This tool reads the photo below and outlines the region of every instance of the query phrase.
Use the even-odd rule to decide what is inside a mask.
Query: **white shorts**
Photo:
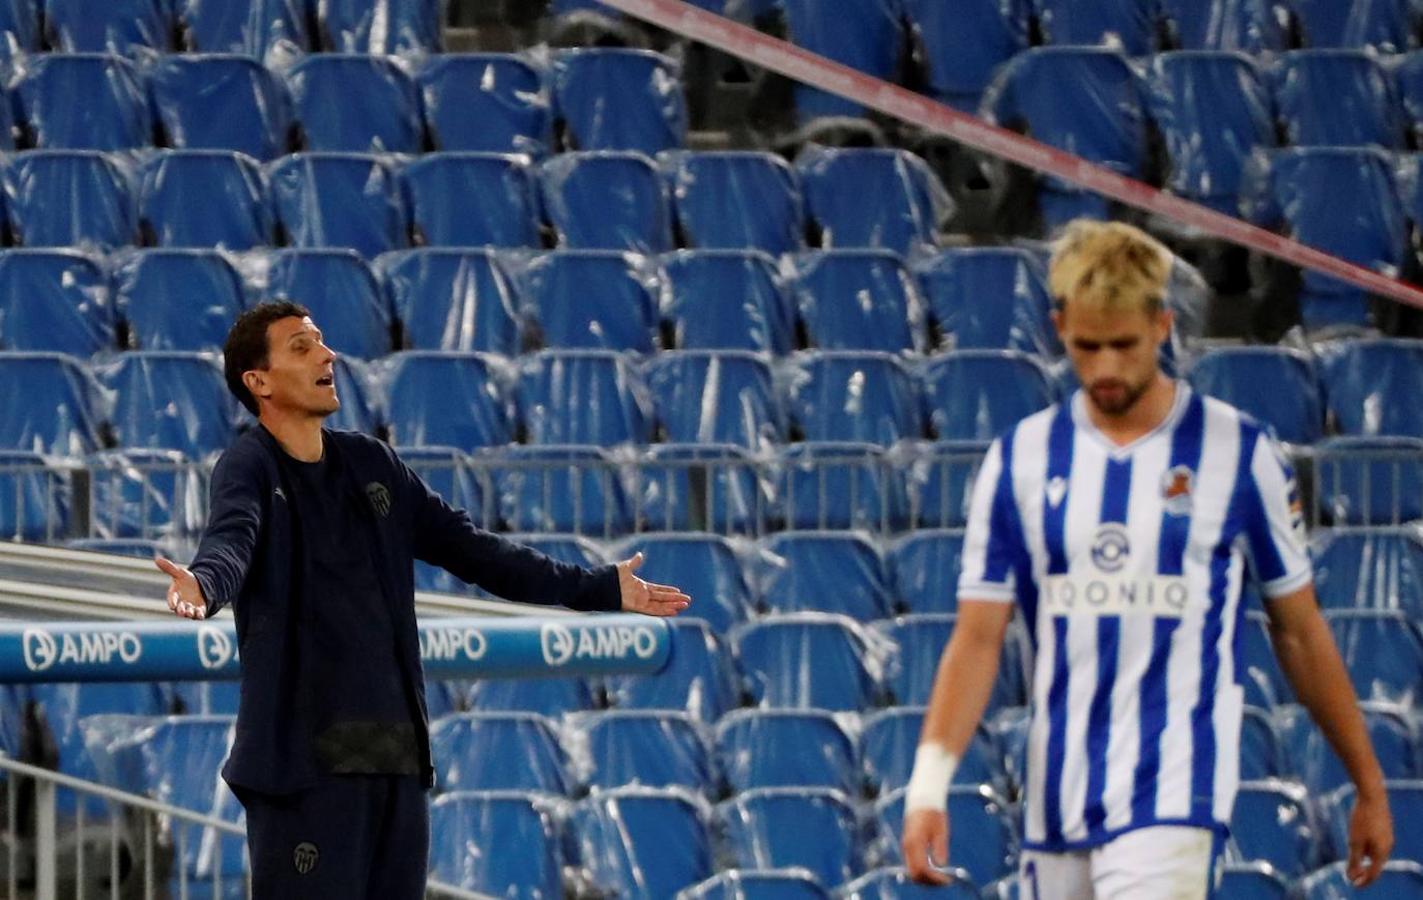
[[[1152,826],[1128,832],[1106,844],[1086,850],[1055,853],[1027,850],[1021,854],[1019,895],[1022,900],[1135,900],[1140,897],[1155,900],[1205,900],[1211,896],[1216,882],[1216,843],[1213,832],[1203,828],[1179,826]]]

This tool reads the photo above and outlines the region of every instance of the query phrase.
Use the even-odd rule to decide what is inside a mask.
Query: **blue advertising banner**
[[[657,673],[666,663],[671,651],[671,628],[660,618],[631,614],[593,616],[429,619],[419,622],[420,645],[425,671],[432,678],[543,677]],[[0,683],[40,682],[230,680],[241,677],[235,630],[230,620],[218,622],[165,622],[23,623],[0,626]]]

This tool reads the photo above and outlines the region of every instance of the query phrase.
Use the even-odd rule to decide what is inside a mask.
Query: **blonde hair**
[[[1139,229],[1123,223],[1078,219],[1070,222],[1054,245],[1049,271],[1049,287],[1057,302],[1064,306],[1068,303],[1089,305],[1105,310],[1138,309],[1152,313],[1162,308],[1173,258],[1171,252],[1157,240]]]

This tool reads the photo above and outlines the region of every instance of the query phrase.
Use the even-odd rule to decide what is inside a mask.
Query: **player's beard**
[[[1153,377],[1149,377],[1136,384],[1131,384],[1118,380],[1111,380],[1094,384],[1089,388],[1088,393],[1093,403],[1102,414],[1109,416],[1121,416],[1130,411],[1151,386]],[[1102,389],[1109,387],[1116,389],[1108,393]]]

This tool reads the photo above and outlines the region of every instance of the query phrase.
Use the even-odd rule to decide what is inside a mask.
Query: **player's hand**
[[[1349,852],[1347,875],[1352,885],[1363,888],[1375,881],[1382,872],[1393,847],[1394,841],[1393,825],[1386,794],[1359,794],[1350,821],[1348,844]]]
[[[198,620],[206,618],[206,603],[200,586],[194,575],[185,567],[179,565],[159,555],[154,561],[157,567],[171,578],[171,583],[167,592],[167,601],[170,611],[181,617]]]
[[[656,616],[675,616],[689,605],[691,598],[676,587],[647,582],[634,574],[644,561],[644,553],[638,552],[631,558],[617,564],[622,610]]]
[[[907,814],[904,821],[902,847],[906,869],[912,880],[921,884],[942,885],[951,883],[952,877],[934,867],[947,868],[949,824],[947,814],[933,809],[917,809]]]

